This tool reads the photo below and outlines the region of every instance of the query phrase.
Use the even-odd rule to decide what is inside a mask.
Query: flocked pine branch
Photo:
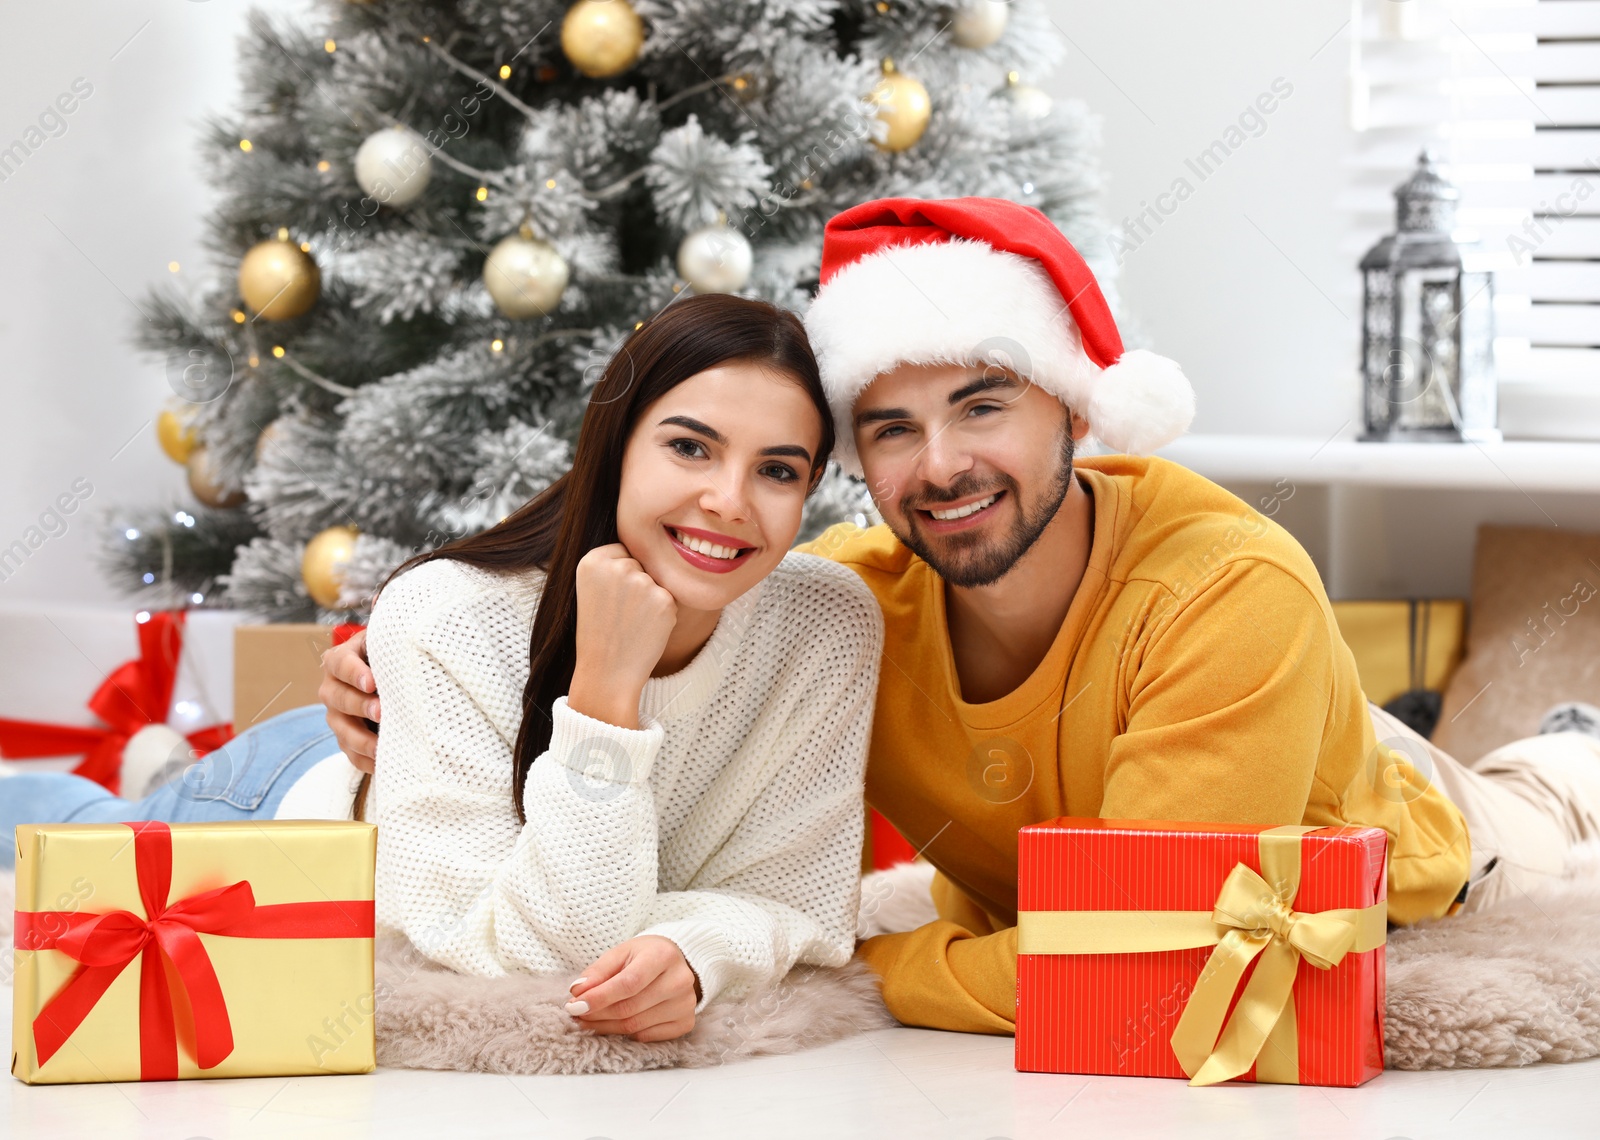
[[[1043,119],[1018,114],[1005,92],[1008,71],[1036,84],[1063,58],[1064,41],[1041,0],[1007,3],[1005,34],[987,47],[960,47],[950,32],[954,0],[631,0],[647,28],[639,60],[615,79],[588,79],[564,58],[560,30],[572,0],[392,0],[366,5],[323,0],[311,21],[252,13],[239,53],[241,99],[206,121],[199,143],[219,204],[205,222],[210,284],[188,295],[163,289],[146,301],[137,343],[179,377],[222,378],[221,388],[176,404],[209,454],[219,487],[244,489],[249,499],[236,511],[202,512],[168,546],[173,584],[206,583],[205,603],[239,606],[276,619],[328,620],[362,612],[384,575],[407,556],[495,523],[565,469],[589,393],[610,355],[637,323],[692,288],[678,273],[677,249],[690,232],[721,221],[751,244],[754,267],[741,292],[799,310],[816,286],[822,227],[833,214],[870,197],[996,195],[1038,206],[1083,250],[1116,308],[1114,269],[1099,211],[1098,120],[1079,103],[1060,100]],[[547,316],[512,320],[498,310],[482,280],[488,252],[525,225],[568,262],[569,283]],[[304,247],[320,272],[320,294],[305,315],[271,322],[245,310],[235,284],[240,259],[255,243],[281,236]],[[355,177],[354,154],[368,137],[401,124],[422,139],[432,173],[423,195],[402,209],[371,202]],[[924,135],[909,150],[887,153],[869,95],[886,58],[925,84],[934,109]],[[337,609],[318,607],[299,578],[304,545],[324,528],[349,525],[361,532]],[[874,519],[864,487],[833,468],[806,507],[804,538],[836,519]],[[108,574],[131,590],[145,589],[150,555],[108,529]],[[169,511],[144,516],[155,534]]]

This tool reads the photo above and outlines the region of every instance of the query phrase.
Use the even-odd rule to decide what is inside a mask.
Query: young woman
[[[636,330],[609,364],[591,398],[570,472],[495,528],[408,561],[385,583],[373,608],[366,648],[385,703],[376,774],[362,816],[378,823],[377,912],[380,929],[400,932],[429,958],[467,974],[527,972],[573,976],[570,1012],[595,1031],[658,1041],[686,1034],[707,1002],[779,977],[798,962],[840,966],[854,953],[863,818],[861,795],[882,640],[882,618],[870,591],[850,569],[789,550],[833,444],[832,422],[804,330],[795,315],[758,301],[711,294],[677,302]],[[320,706],[296,710],[250,731],[144,800],[126,801],[64,773],[13,777],[0,784],[0,826],[55,820],[348,817],[354,809],[349,762],[331,749]]]

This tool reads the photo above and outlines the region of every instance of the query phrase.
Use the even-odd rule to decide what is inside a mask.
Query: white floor
[[[205,1137],[383,1138],[532,1136],[624,1140],[640,1137],[738,1137],[742,1140],[837,1137],[997,1140],[1189,1136],[1252,1140],[1257,1137],[1457,1138],[1531,1135],[1543,1140],[1600,1135],[1600,1060],[1508,1070],[1384,1074],[1358,1090],[1239,1085],[1192,1089],[1181,1081],[1015,1073],[1010,1039],[892,1028],[793,1056],[759,1059],[706,1070],[671,1070],[624,1076],[524,1077],[390,1070],[364,1076],[30,1087],[9,1079],[0,1095],[0,1135],[47,1138]]]

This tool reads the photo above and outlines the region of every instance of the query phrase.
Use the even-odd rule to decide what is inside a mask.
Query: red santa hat
[[[825,225],[819,291],[804,320],[838,427],[837,459],[848,473],[861,475],[850,419],[854,402],[876,376],[903,363],[995,364],[1007,367],[1049,392],[1088,421],[1093,435],[1113,450],[1137,454],[1153,451],[1181,435],[1194,419],[1194,390],[1175,362],[1142,349],[1125,351],[1105,298],[1083,258],[1042,211],[999,198],[934,199],[890,198],[866,202],[836,215]]]

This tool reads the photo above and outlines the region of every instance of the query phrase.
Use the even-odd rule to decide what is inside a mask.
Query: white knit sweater
[[[636,731],[597,721],[556,701],[551,747],[531,765],[523,797],[527,824],[518,824],[512,800],[512,750],[521,720],[531,624],[543,574],[500,574],[444,559],[418,565],[387,585],[373,609],[366,646],[384,708],[369,817],[378,824],[376,907],[379,929],[399,931],[430,959],[470,975],[577,973],[615,945],[641,934],[665,935],[679,947],[702,984],[697,1012],[720,994],[737,996],[803,962],[837,967],[854,953],[863,824],[862,788],[883,634],[877,601],[853,571],[815,556],[790,552],[766,579],[725,608],[710,640],[684,670],[646,682]]]

